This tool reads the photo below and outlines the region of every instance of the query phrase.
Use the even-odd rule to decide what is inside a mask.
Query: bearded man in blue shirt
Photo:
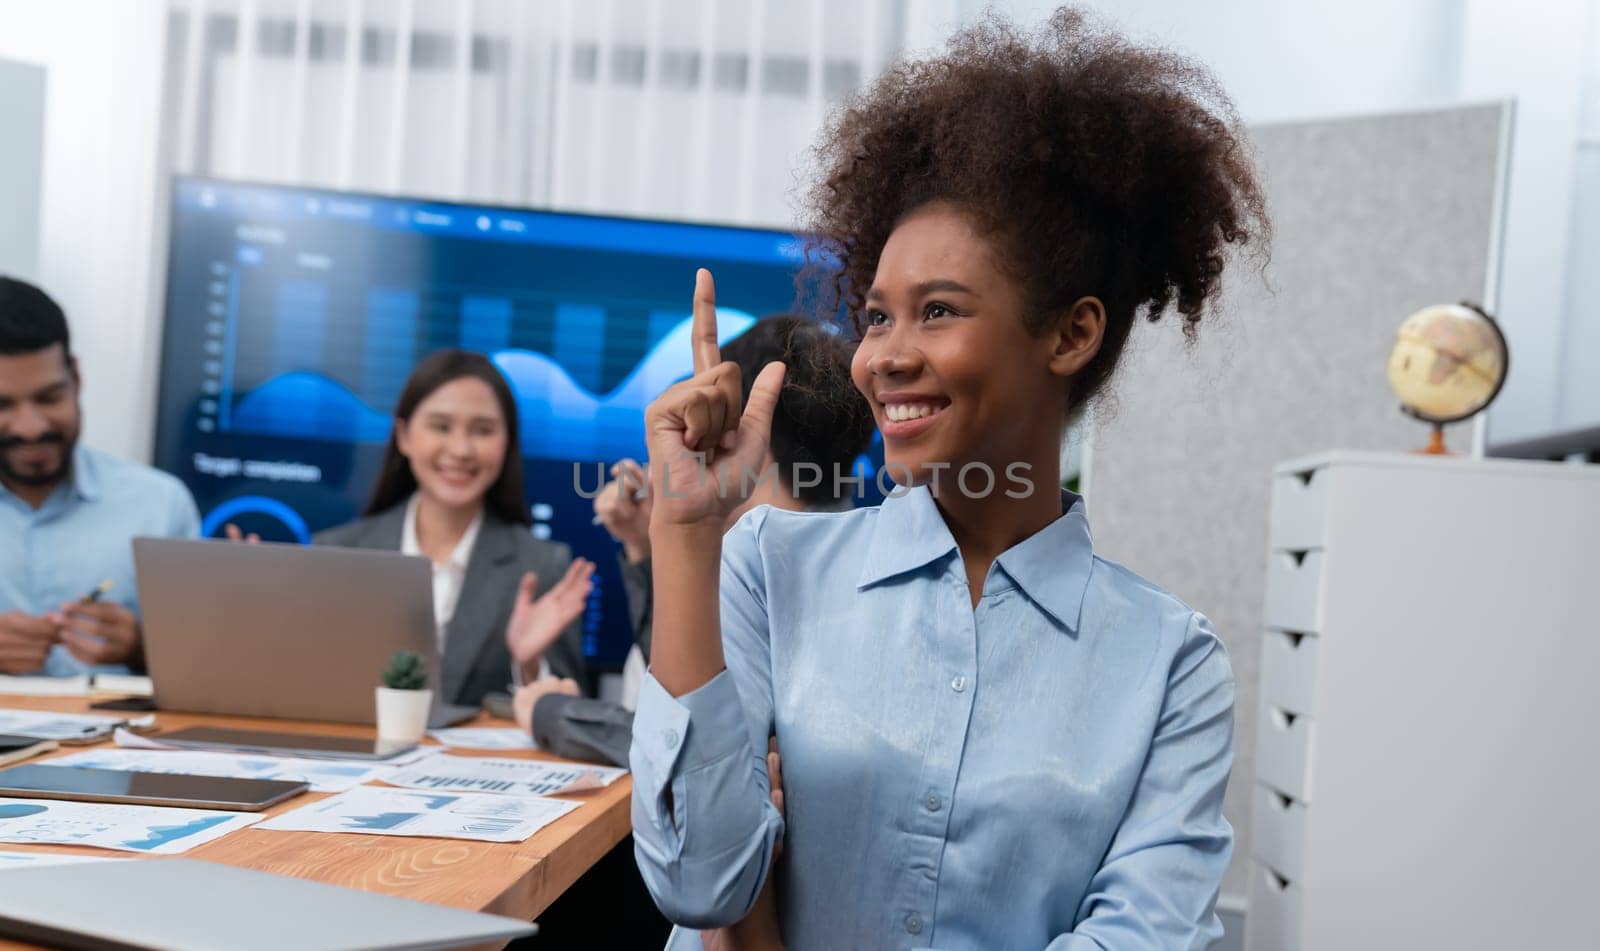
[[[0,672],[16,675],[70,676],[92,671],[123,672],[142,666],[137,598],[130,540],[141,535],[192,537],[198,533],[199,517],[190,492],[173,476],[78,445],[81,428],[80,376],[63,311],[45,292],[24,282],[0,276]]]

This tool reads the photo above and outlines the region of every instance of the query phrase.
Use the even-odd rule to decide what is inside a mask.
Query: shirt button
[[[663,732],[663,741],[668,749],[675,749],[679,742],[679,736],[676,730],[668,729]]]
[[[951,682],[951,689],[957,692],[963,692],[967,684],[967,678],[964,676],[956,676]]]
[[[915,914],[910,914],[905,921],[905,927],[907,932],[912,935],[920,934],[922,927],[922,922],[919,916]]]
[[[930,812],[938,812],[942,806],[942,799],[937,793],[930,793],[925,800],[926,809]]]

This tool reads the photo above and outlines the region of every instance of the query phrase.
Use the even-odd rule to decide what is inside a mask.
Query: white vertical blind
[[[350,188],[355,182],[355,140],[362,53],[361,39],[364,20],[364,0],[347,0],[348,4],[344,27],[343,63],[338,130],[338,160],[336,176],[332,184],[340,188]],[[190,29],[196,29],[192,23]]]
[[[248,145],[247,136],[249,124],[238,119],[249,115],[252,104],[251,89],[255,77],[257,57],[253,55],[238,57],[232,101],[232,111],[236,119],[232,124],[231,147],[228,153],[228,167],[236,171],[242,170]],[[257,29],[260,21],[257,3],[253,0],[242,0],[238,20],[238,48],[251,52],[257,48]]]
[[[568,137],[571,96],[571,77],[574,67],[574,0],[559,0],[559,14],[553,56],[553,124],[546,135],[543,149],[548,157],[548,183],[544,197],[550,205],[559,207],[567,204],[569,200],[566,188],[566,163],[561,161],[558,152],[550,146],[553,141],[565,146]]]
[[[691,150],[693,168],[704,169],[708,167],[711,151],[713,100],[713,65],[716,49],[718,0],[701,0],[699,46],[698,51],[694,116],[689,146]],[[690,210],[693,217],[702,218],[710,216],[708,178],[704,175],[689,176],[691,199]]]
[[[183,46],[182,91],[179,101],[178,141],[175,152],[177,169],[181,171],[195,171],[195,159],[198,137],[197,129],[200,91],[204,84],[199,76],[206,38],[207,8],[205,0],[193,0],[189,5],[187,29]]]
[[[449,4],[408,0],[169,0],[168,9],[184,40],[169,51],[180,87],[174,99],[174,165],[179,171],[288,183],[601,212],[792,226],[791,186],[829,106],[872,77],[902,44],[885,25],[905,21],[905,0],[457,0]]]
[[[455,0],[453,75],[452,111],[453,115],[452,140],[461,144],[470,141],[471,123],[471,84],[473,68],[473,27],[475,3],[471,0]],[[469,148],[462,147],[452,150],[453,167],[451,176],[452,194],[466,196],[469,192],[467,173]]]
[[[384,191],[401,192],[402,175],[407,153],[405,133],[410,93],[413,26],[415,14],[415,0],[401,0],[400,15],[395,35],[388,130],[388,146],[385,152],[387,169],[384,180]],[[250,58],[246,52],[245,61]]]
[[[760,61],[756,54],[766,47],[765,16],[770,0],[754,0],[751,7],[745,51],[745,73],[741,107],[739,161],[740,172],[736,216],[737,220],[750,220],[753,211],[757,132],[761,106],[759,65]]]
[[[293,55],[293,76],[291,86],[291,110],[284,138],[286,143],[285,174],[289,180],[298,180],[304,175],[304,132],[306,121],[306,103],[308,85],[311,15],[311,0],[298,0],[296,10]]]
[[[632,171],[629,194],[630,205],[642,208],[648,201],[651,163],[649,158],[656,154],[659,147],[659,133],[660,87],[662,79],[662,60],[664,52],[663,31],[663,0],[647,0],[646,29],[643,84],[640,94],[640,117],[635,126]]]

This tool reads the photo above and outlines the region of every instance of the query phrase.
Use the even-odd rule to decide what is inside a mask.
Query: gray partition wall
[[[1176,319],[1136,327],[1111,392],[1114,401],[1094,428],[1084,484],[1097,551],[1162,585],[1211,618],[1229,649],[1238,685],[1236,759],[1226,812],[1239,837],[1224,895],[1242,897],[1248,838],[1271,467],[1281,460],[1331,448],[1407,451],[1426,444],[1427,428],[1399,413],[1385,374],[1387,356],[1401,320],[1425,304],[1483,299],[1492,290],[1509,103],[1405,114],[1260,126],[1251,129],[1277,235],[1267,269],[1236,266],[1227,273],[1224,308],[1214,321],[1208,314],[1189,349]],[[1471,450],[1471,425],[1449,427],[1446,444],[1459,453]]]

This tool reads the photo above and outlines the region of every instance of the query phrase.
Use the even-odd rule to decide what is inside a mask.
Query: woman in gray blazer
[[[533,538],[524,492],[516,403],[504,378],[485,356],[467,351],[447,350],[431,354],[416,367],[401,393],[380,473],[361,519],[317,534],[313,544],[396,551],[427,556],[433,566],[435,616],[440,640],[440,697],[448,703],[476,706],[491,691],[504,691],[509,684],[554,677],[574,694],[585,679],[581,619],[592,585],[593,563],[572,557],[567,545]]]

